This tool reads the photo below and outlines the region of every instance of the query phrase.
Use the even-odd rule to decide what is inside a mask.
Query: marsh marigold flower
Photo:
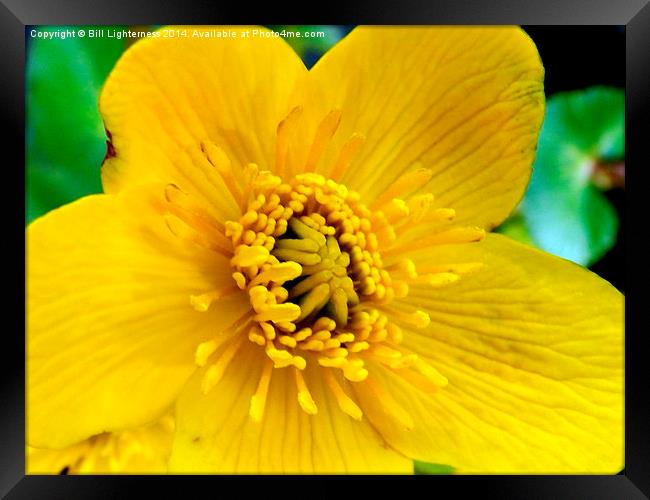
[[[544,108],[543,67],[533,42],[518,28],[356,28],[308,70],[283,39],[261,36],[210,38],[211,28],[186,27],[187,38],[153,38],[136,42],[120,59],[101,92],[100,106],[110,141],[102,172],[104,194],[89,196],[47,214],[28,227],[28,441],[34,447],[61,448],[103,432],[118,432],[152,422],[174,403],[176,426],[169,465],[171,472],[413,472],[412,459],[453,465],[458,472],[619,472],[622,460],[622,295],[606,282],[574,264],[487,232],[503,221],[521,198],[529,178]]]

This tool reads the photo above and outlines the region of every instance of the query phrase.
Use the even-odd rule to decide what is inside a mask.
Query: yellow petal
[[[300,59],[280,37],[268,37],[269,29],[256,27],[214,27],[189,26],[163,28],[160,36],[136,42],[121,58],[105,84],[100,100],[100,109],[116,155],[105,162],[102,173],[105,192],[116,192],[129,185],[156,180],[175,183],[187,192],[208,191],[210,187],[204,185],[207,171],[201,170],[193,179],[177,158],[187,147],[198,147],[201,141],[209,140],[226,153],[236,174],[250,162],[256,163],[261,169],[272,169],[276,144],[276,128],[294,106],[291,99],[299,80],[306,77],[307,71]],[[211,35],[223,31],[237,36],[204,38],[194,34]],[[164,37],[165,33],[185,30],[186,36]],[[220,195],[216,189],[210,193]]]
[[[238,363],[231,363],[220,383],[207,395],[201,393],[201,372],[190,379],[180,398],[177,407],[177,430],[170,461],[170,471],[180,473],[208,472],[219,473],[412,473],[413,467],[411,460],[390,449],[366,420],[357,421],[339,409],[334,395],[327,388],[318,367],[304,374],[306,384],[317,407],[316,415],[309,415],[299,407],[295,379],[288,369],[273,369],[263,416],[258,424],[249,415],[251,397],[256,393],[264,362],[268,362],[262,349],[247,342],[238,354]]]
[[[435,194],[434,207],[451,207],[456,209],[458,221],[491,228],[504,219],[520,199],[527,184],[544,109],[543,70],[535,45],[521,29],[512,27],[477,28],[438,27],[416,28],[411,27],[393,28],[358,27],[321,58],[309,74],[321,85],[325,97],[323,108],[342,110],[340,125],[326,159],[320,164],[318,170],[325,174],[329,173],[343,144],[356,132],[367,138],[359,154],[350,165],[342,179],[347,186],[360,192],[365,199],[373,199],[394,184],[401,174],[417,168],[429,169],[431,174],[422,191]]]
[[[92,437],[61,450],[28,448],[27,457],[27,473],[32,474],[59,474],[64,471],[68,474],[147,473],[166,473],[174,426],[173,418],[167,414],[166,416],[150,424],[133,429],[114,433],[106,433]]]
[[[213,336],[249,308],[247,298],[236,292],[213,304],[207,312],[197,312],[191,303],[191,297],[231,284],[227,258],[173,236],[163,219],[163,186],[142,186],[116,195],[93,195],[51,212],[31,224],[27,230],[27,435],[29,444],[38,447],[64,447],[98,433],[134,427],[155,419],[174,399],[183,384],[195,369],[194,356],[197,345]]]
[[[475,261],[482,257],[485,264],[482,269],[442,288],[412,287],[408,303],[424,310],[430,315],[431,323],[426,329],[405,331],[403,345],[424,358],[448,379],[448,385],[429,397],[410,389],[408,385],[387,373],[373,373],[417,424],[412,432],[401,432],[385,423],[377,413],[368,412],[369,418],[391,445],[403,453],[425,461],[451,464],[460,472],[492,473],[618,473],[623,467],[623,297],[615,288],[592,273],[572,263],[519,244],[498,235],[489,235],[484,242],[463,249],[456,257]]]
[[[42,449],[27,447],[26,454],[26,470],[27,474],[57,474],[68,473],[72,467],[76,466],[81,460],[91,450],[91,441],[84,440],[62,449]]]

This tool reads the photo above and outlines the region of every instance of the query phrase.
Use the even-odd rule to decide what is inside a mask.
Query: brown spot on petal
[[[111,158],[116,156],[116,151],[112,142],[112,136],[111,132],[107,129],[105,129],[105,130],[107,137],[106,143],[107,145],[107,150],[105,156],[104,161]]]

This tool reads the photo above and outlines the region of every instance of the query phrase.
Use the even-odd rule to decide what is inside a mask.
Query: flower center
[[[262,419],[274,368],[294,371],[298,404],[308,415],[317,413],[317,402],[313,400],[303,373],[318,373],[336,399],[341,410],[356,419],[362,418],[362,410],[354,400],[355,386],[370,390],[382,403],[382,410],[408,426],[408,416],[382,389],[377,378],[368,375],[374,370],[388,370],[424,391],[436,391],[448,382],[437,370],[403,344],[404,337],[429,325],[430,316],[417,305],[426,302],[427,288],[443,286],[456,281],[460,275],[482,266],[476,262],[444,264],[422,256],[422,250],[441,245],[468,243],[481,240],[485,232],[481,228],[453,226],[454,210],[434,207],[431,193],[418,194],[431,178],[430,169],[411,168],[366,206],[357,194],[339,181],[364,139],[358,134],[353,134],[330,169],[328,178],[314,172],[328,141],[337,129],[340,112],[332,111],[320,124],[302,174],[292,175],[285,159],[299,112],[294,110],[279,124],[274,174],[249,163],[243,170],[233,170],[226,154],[210,141],[190,153],[211,177],[215,171],[242,215],[222,225],[174,186],[168,186],[166,193],[170,215],[168,222],[171,231],[230,259],[233,286],[189,297],[196,311],[206,311],[212,302],[236,291],[246,294],[252,308],[224,331],[196,347],[196,364],[208,367],[201,382],[205,393],[217,384],[246,340],[262,348],[266,356],[255,395],[251,396],[250,417],[257,422]],[[412,255],[420,253],[417,270]],[[322,369],[306,371],[308,364]]]
[[[369,349],[371,341],[380,341],[388,335],[386,318],[372,307],[373,303],[389,301],[394,295],[390,275],[383,267],[368,208],[359,202],[357,194],[349,191],[343,186],[316,174],[299,174],[286,184],[278,177],[265,174],[259,191],[239,221],[226,223],[226,234],[232,238],[235,254],[231,261],[234,269],[233,277],[239,288],[248,291],[256,323],[247,335],[251,341],[265,348],[275,367],[293,366],[303,370],[309,353],[317,354],[316,362],[323,366],[341,368],[346,378],[358,382],[368,376],[363,361],[350,355]]]

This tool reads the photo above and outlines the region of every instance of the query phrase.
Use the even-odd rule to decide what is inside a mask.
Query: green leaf
[[[414,461],[414,473],[421,475],[444,475],[453,474],[455,470],[452,466],[448,465],[440,464],[436,464],[417,461]]]
[[[63,39],[30,38],[26,68],[26,171],[27,203],[26,218],[28,222],[50,210],[88,194],[101,192],[100,167],[106,151],[106,136],[98,108],[98,97],[102,84],[124,49],[125,41],[112,38],[80,38],[76,36]],[[40,33],[70,30],[78,33],[79,26],[71,27],[37,27]]]
[[[582,265],[590,265],[599,259],[615,244],[618,222],[616,213],[604,196],[594,185],[592,177],[596,162],[610,162],[624,158],[624,94],[622,90],[603,87],[593,87],[586,90],[556,94],[548,100],[545,119],[541,132],[537,154],[529,187],[520,208],[525,227],[536,246]]]
[[[522,243],[533,246],[536,246],[530,235],[530,233],[526,225],[524,218],[520,212],[515,212],[512,216],[505,221],[502,225],[497,228],[496,232],[497,232]]]

